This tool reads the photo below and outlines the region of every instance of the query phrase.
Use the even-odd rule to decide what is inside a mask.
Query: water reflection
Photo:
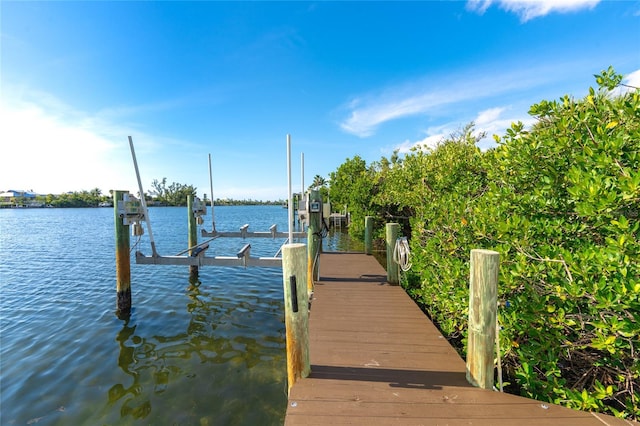
[[[323,247],[325,251],[356,252],[364,252],[364,242],[351,238],[348,233],[348,228],[338,228],[332,227],[327,238],[323,243]],[[374,245],[373,255],[380,264],[386,269],[386,253],[384,245],[378,246]]]
[[[343,252],[354,251],[364,252],[364,246],[363,242],[351,238],[348,233],[348,228],[341,228],[331,227],[326,239],[323,242],[323,251],[339,251]]]
[[[234,424],[281,423],[286,403],[286,366],[282,301],[272,295],[262,296],[255,287],[248,288],[231,298],[226,294],[215,296],[215,290],[199,282],[191,282],[187,286],[185,308],[189,321],[181,321],[187,328],[182,332],[166,335],[162,334],[144,335],[136,331],[135,319],[127,320],[115,338],[119,346],[118,366],[131,380],[127,383],[117,383],[108,390],[109,406],[119,408],[121,420],[133,422],[142,419],[147,423]]]

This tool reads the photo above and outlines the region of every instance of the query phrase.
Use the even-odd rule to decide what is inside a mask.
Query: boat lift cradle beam
[[[209,240],[191,248],[195,248],[192,255],[188,256],[182,255],[185,251],[177,255],[171,256],[163,256],[159,255],[151,256],[147,256],[138,250],[136,253],[136,264],[170,265],[211,266],[238,266],[247,267],[251,266],[264,267],[282,267],[282,257],[252,257],[250,254],[251,244],[245,244],[237,253],[235,257],[227,256],[206,257],[205,253],[209,246]],[[288,237],[288,233],[276,232],[276,224],[270,228],[270,232],[248,232],[249,225],[247,224],[240,228],[240,232],[218,232],[208,233],[202,229],[203,236],[212,236],[212,239],[223,237],[260,238],[265,238]],[[295,237],[302,238],[307,236],[304,232],[294,233]]]
[[[251,257],[246,253],[240,257],[240,253],[235,256],[222,256],[210,257],[204,256],[204,250],[202,254],[194,257],[190,256],[147,256],[140,252],[136,252],[136,264],[142,264],[165,265],[214,266],[229,266],[254,267],[282,267],[282,258],[278,257]]]
[[[246,238],[289,238],[289,232],[278,232],[275,224],[271,226],[269,232],[254,232],[248,231],[249,225],[246,224],[241,227],[239,231],[233,232],[219,232],[217,231],[209,232],[203,229],[201,231],[202,237],[218,237],[241,238],[245,239]],[[293,232],[293,238],[307,239],[307,232]]]

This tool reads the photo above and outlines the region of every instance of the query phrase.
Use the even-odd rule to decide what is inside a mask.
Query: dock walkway
[[[387,284],[385,271],[373,257],[358,253],[322,253],[320,261],[321,278],[315,287],[310,316],[310,346],[311,376],[297,382],[290,391],[285,425],[334,425],[338,424],[401,425],[625,425],[638,424],[609,416],[577,411],[551,404],[512,395],[472,387],[466,380],[466,366],[464,361],[401,287]]]

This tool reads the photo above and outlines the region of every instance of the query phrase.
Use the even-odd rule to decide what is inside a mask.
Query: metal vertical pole
[[[131,279],[130,266],[130,250],[129,225],[123,225],[123,219],[118,212],[118,205],[123,202],[124,195],[128,191],[114,191],[114,212],[115,234],[116,245],[115,249],[116,265],[116,277],[117,307],[116,314],[118,318],[125,319],[129,317],[131,310],[131,292],[130,283]]]
[[[152,256],[157,258],[158,254],[156,249],[152,231],[151,227],[151,223],[149,219],[147,206],[143,189],[142,185],[139,171],[132,138],[131,136],[128,136],[129,143],[134,165],[135,170],[137,178],[138,185],[144,217],[149,233],[150,242],[152,251]]]
[[[216,232],[215,222],[214,207],[213,187],[212,172],[211,155],[210,153],[208,157],[209,159],[209,170],[211,197],[211,203],[212,225],[212,233]]]

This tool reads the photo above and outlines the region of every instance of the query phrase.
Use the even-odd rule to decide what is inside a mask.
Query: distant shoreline
[[[0,204],[0,209],[29,209],[52,208],[62,209],[69,208],[113,208],[113,205],[93,206],[64,206],[42,205],[37,205],[23,204],[25,205],[7,204]],[[235,202],[226,202],[214,203],[214,207],[233,206],[283,206],[287,203],[283,201],[257,201],[259,202],[253,201],[237,201]],[[148,207],[186,207],[186,205],[178,205],[154,204],[148,204]],[[211,206],[210,201],[207,206]]]

